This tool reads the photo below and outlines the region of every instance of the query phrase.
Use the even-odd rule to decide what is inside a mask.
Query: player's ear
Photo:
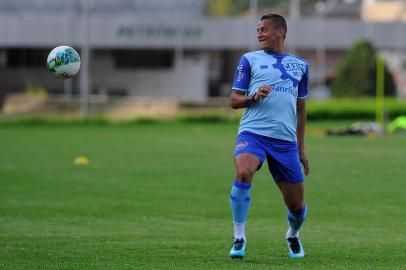
[[[284,38],[284,40],[286,36],[284,30],[282,28],[278,28],[277,30],[279,35],[280,36]]]

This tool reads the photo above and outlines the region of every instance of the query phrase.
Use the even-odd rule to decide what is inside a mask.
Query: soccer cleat
[[[287,243],[289,250],[289,254],[288,254],[290,258],[302,258],[306,255],[305,254],[303,247],[299,238],[297,237],[293,237],[291,238],[287,238]]]
[[[230,251],[230,257],[233,259],[237,258],[242,259],[245,255],[245,242],[243,238],[239,239],[236,239],[234,238],[232,247]]]

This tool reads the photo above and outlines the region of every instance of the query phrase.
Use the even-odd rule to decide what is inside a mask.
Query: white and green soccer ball
[[[55,76],[59,78],[67,79],[72,77],[76,75],[79,71],[81,62],[79,54],[72,48],[68,46],[58,46],[51,51],[48,56],[47,61],[47,66],[49,71]]]

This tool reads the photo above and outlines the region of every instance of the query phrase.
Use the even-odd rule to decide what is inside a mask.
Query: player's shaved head
[[[269,20],[273,28],[274,27],[276,29],[283,29],[285,36],[287,32],[287,24],[285,19],[283,16],[276,14],[265,14],[267,15],[263,15],[260,19],[261,21],[264,20]]]

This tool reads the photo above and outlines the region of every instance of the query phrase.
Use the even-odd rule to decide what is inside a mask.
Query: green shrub
[[[375,96],[376,90],[376,51],[370,42],[365,40],[363,40],[356,43],[347,53],[339,65],[336,76],[332,84],[332,94],[336,97],[352,97],[371,96]],[[396,87],[392,76],[385,65],[385,96],[394,96],[396,92]]]

